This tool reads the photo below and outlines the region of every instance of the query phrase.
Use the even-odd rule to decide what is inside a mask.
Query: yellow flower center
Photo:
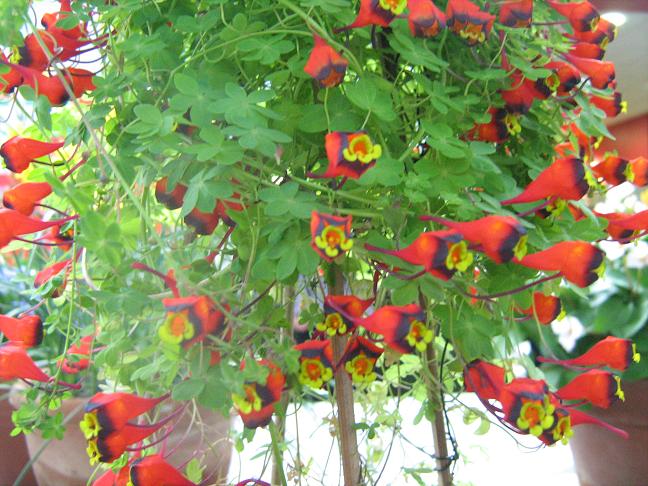
[[[324,250],[327,256],[332,258],[337,256],[342,251],[349,251],[353,245],[353,240],[346,237],[346,236],[342,228],[330,225],[324,228],[320,236],[315,237],[315,243],[317,247]]]
[[[412,320],[409,331],[405,338],[408,344],[412,347],[421,352],[425,351],[428,345],[432,340],[434,336],[433,331],[427,328],[425,324],[417,320]]]
[[[459,28],[458,33],[463,39],[467,39],[471,43],[480,43],[484,42],[486,37],[482,25],[469,23]]]
[[[552,73],[550,76],[545,79],[545,85],[553,92],[557,91],[561,84],[559,76],[555,73]]]
[[[319,359],[313,358],[306,358],[301,361],[300,372],[298,379],[300,383],[310,386],[317,389],[322,387],[323,384],[331,379],[333,375],[332,369],[325,366]]]
[[[342,335],[346,333],[347,327],[344,321],[339,313],[333,313],[327,315],[324,322],[316,324],[316,329],[321,332],[325,332],[331,336],[338,334]]]
[[[405,9],[407,5],[407,0],[379,0],[379,4],[383,9],[391,12],[395,15],[400,15]]]
[[[524,403],[522,407],[518,418],[515,424],[522,430],[529,430],[530,434],[538,437],[542,435],[543,431],[551,428],[555,420],[553,415],[555,408],[545,396],[543,403],[532,401]]]
[[[620,103],[621,113],[627,113],[628,109],[628,103],[627,101],[623,101]]]
[[[621,381],[620,377],[616,376],[614,376],[617,386],[617,388],[615,392],[615,396],[617,396],[621,401],[625,401],[625,395],[621,387]]]
[[[465,241],[461,241],[450,246],[446,260],[446,267],[451,270],[455,269],[462,272],[466,270],[472,263],[474,258],[473,254],[469,251]]]
[[[555,427],[552,432],[555,442],[560,440],[563,445],[566,445],[569,441],[569,440],[573,435],[573,431],[571,427],[571,420],[570,416],[564,416],[559,419]]]
[[[624,175],[627,181],[628,182],[632,183],[634,180],[634,173],[632,169],[632,165],[628,163],[625,168],[624,171]]]
[[[556,217],[560,215],[567,207],[567,203],[565,200],[558,198],[553,201],[553,202],[546,206],[546,211],[550,213],[551,216]]]
[[[244,389],[245,397],[238,394],[232,394],[232,400],[236,408],[243,414],[248,414],[254,411],[260,411],[262,408],[262,401],[256,390],[256,384],[245,384]]]
[[[101,455],[98,449],[97,442],[96,438],[89,441],[87,446],[86,451],[89,457],[89,461],[91,466],[93,466],[100,462]]]
[[[192,338],[195,334],[195,330],[193,325],[188,318],[188,311],[183,311],[175,313],[173,312],[168,313],[166,320],[158,332],[160,339],[165,342],[172,344],[179,344],[184,341]]]
[[[363,134],[350,137],[349,144],[343,151],[343,155],[346,160],[350,162],[358,161],[365,164],[369,163],[374,161],[382,155],[382,151],[381,146],[372,142],[368,135]]]
[[[504,120],[508,133],[512,135],[515,135],[520,133],[522,129],[519,121],[519,117],[514,114],[509,113],[505,116]]]
[[[598,26],[600,21],[600,17],[598,15],[590,21],[590,29],[591,31],[595,31]]]
[[[101,429],[95,410],[89,413],[85,413],[82,420],[79,425],[82,432],[84,436],[88,440],[98,436]]]
[[[603,278],[603,277],[605,273],[606,266],[605,265],[605,261],[603,261],[594,271],[598,276],[598,278]]]
[[[637,351],[636,348],[636,346],[633,342],[632,347],[632,356],[633,362],[638,363],[640,362],[641,356]]]
[[[522,259],[527,253],[527,247],[528,235],[522,235],[516,244],[513,249],[514,256],[518,259]]]
[[[376,359],[367,357],[363,351],[360,354],[351,360],[345,363],[345,370],[352,375],[352,381],[359,383],[370,383],[376,379],[376,373],[373,371]]]

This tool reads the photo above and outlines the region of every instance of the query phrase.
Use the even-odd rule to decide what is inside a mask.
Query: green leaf
[[[293,273],[297,267],[298,258],[298,254],[293,250],[291,250],[284,253],[284,254],[279,261],[276,268],[276,276],[278,280],[283,281],[290,277]]]
[[[137,117],[143,122],[150,125],[158,126],[162,126],[162,117],[161,113],[158,108],[153,105],[147,104],[141,104],[136,106],[135,106],[133,110]]]
[[[190,400],[197,397],[205,388],[206,384],[205,380],[198,378],[191,378],[180,382],[173,387],[172,392],[172,396],[173,400],[182,401]]]

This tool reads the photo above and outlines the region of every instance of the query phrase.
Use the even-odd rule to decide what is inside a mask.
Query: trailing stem
[[[360,482],[360,456],[358,450],[357,438],[355,424],[353,391],[352,382],[342,365],[335,370],[335,391],[338,416],[337,415],[338,438],[345,486],[358,486]],[[343,356],[348,340],[346,336],[335,335],[332,339],[332,348],[335,363],[339,362]],[[340,268],[334,264],[333,269],[333,294],[342,295],[344,291],[344,277]]]

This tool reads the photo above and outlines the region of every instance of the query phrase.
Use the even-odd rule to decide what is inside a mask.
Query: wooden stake
[[[345,486],[360,486],[360,456],[358,451],[357,434],[355,424],[353,390],[352,382],[345,370],[344,366],[339,366],[335,374],[335,389],[337,408],[337,431],[342,464],[344,482]],[[336,335],[332,340],[332,347],[335,364],[339,362],[342,357],[348,341],[348,337]],[[333,272],[333,291],[335,295],[342,295],[344,291],[344,276],[339,266],[334,265]]]
[[[433,440],[436,459],[436,466],[438,473],[438,486],[452,486],[453,481],[450,472],[450,468],[451,462],[448,457],[448,450],[446,436],[445,420],[443,406],[443,392],[441,388],[442,384],[437,388],[434,380],[428,386],[428,398],[431,406],[436,403],[436,409],[432,423]],[[438,380],[439,375],[434,344],[433,342],[428,345],[426,353],[429,371],[434,379]]]

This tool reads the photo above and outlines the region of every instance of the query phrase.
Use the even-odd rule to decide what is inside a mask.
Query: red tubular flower
[[[591,167],[593,173],[598,177],[604,179],[609,185],[616,186],[628,180],[628,177],[632,177],[633,174],[629,165],[629,161],[620,157],[612,155],[608,155],[603,161]]]
[[[466,366],[464,370],[464,384],[466,392],[474,392],[481,400],[498,399],[502,389],[505,384],[505,370],[501,367],[478,359],[473,361]]]
[[[502,205],[506,205],[533,202],[548,198],[557,198],[565,200],[579,200],[587,193],[589,186],[585,177],[585,170],[581,159],[573,158],[561,158],[554,161],[549,167],[544,170],[517,196],[508,200],[502,201]]]
[[[623,213],[610,213],[604,214],[595,212],[596,216],[606,219],[608,223],[606,230],[610,237],[615,240],[625,240],[631,238],[636,231],[633,229],[625,228],[616,224],[616,222],[628,218],[630,215]]]
[[[636,347],[630,340],[609,336],[591,347],[587,352],[576,358],[564,360],[558,360],[542,357],[538,357],[539,361],[567,366],[592,366],[599,367],[606,366],[621,371],[626,370],[631,363],[640,361],[640,355],[636,352]]]
[[[604,271],[604,253],[590,243],[583,241],[564,241],[554,245],[547,249],[536,253],[530,254],[517,261],[521,265],[543,271],[557,271],[567,280],[582,288],[590,285],[598,279]]]
[[[519,118],[517,114],[509,112],[503,108],[490,107],[488,111],[492,119],[487,123],[477,124],[468,132],[468,137],[473,140],[477,140],[494,143],[502,143],[508,139],[510,135],[515,135],[521,132],[521,127],[519,123]]]
[[[184,185],[179,183],[176,184],[173,190],[169,191],[168,188],[168,178],[165,177],[157,181],[155,188],[155,196],[158,202],[166,206],[168,209],[173,210],[182,207],[184,200],[184,196],[188,188]]]
[[[318,389],[333,378],[334,371],[333,356],[332,348],[329,340],[309,340],[294,346],[294,349],[300,351],[300,370],[298,378],[300,383]]]
[[[520,114],[526,114],[530,109],[535,99],[545,100],[553,93],[546,83],[546,80],[540,79],[532,81],[524,77],[520,72],[516,71],[511,76],[511,88],[499,92],[506,104],[506,109],[509,113]]]
[[[77,374],[90,366],[90,359],[89,359],[92,349],[94,339],[95,335],[89,335],[82,338],[76,343],[73,344],[69,347],[65,356],[59,363],[63,372],[69,374]],[[71,359],[72,355],[76,358]]]
[[[107,393],[99,392],[90,398],[84,409],[85,413],[80,425],[82,431],[88,440],[98,437],[101,433],[108,434],[122,429],[128,425],[129,421],[151,410],[168,397],[167,395],[155,398],[147,398],[128,393],[121,392]]]
[[[566,54],[565,58],[583,73],[589,77],[591,82],[592,86],[598,89],[607,89],[615,79],[615,68],[613,63],[594,59],[588,59]]]
[[[124,454],[128,447],[141,441],[149,437],[158,431],[167,422],[161,421],[152,425],[138,425],[128,424],[117,430],[112,432],[100,431],[97,436],[88,439],[88,446],[86,450],[90,459],[90,465],[93,466],[100,462],[103,463],[112,463]]]
[[[526,253],[526,244],[527,238],[525,229],[514,217],[493,215],[467,222],[457,222],[441,218],[429,216],[423,216],[419,219],[432,221],[442,224],[461,234],[464,239],[477,247],[497,263],[509,262],[513,257],[522,258]]]
[[[592,94],[589,95],[589,99],[592,104],[606,113],[607,117],[612,118],[627,112],[627,102],[623,101],[621,93],[615,92],[612,97],[605,97]]]
[[[409,11],[408,18],[408,25],[413,36],[422,38],[431,37],[438,35],[440,31],[446,27],[446,18],[444,13],[434,4],[432,0],[408,0],[407,3]]]
[[[59,12],[55,13],[45,13],[41,19],[41,25],[56,38],[59,38],[63,36],[74,40],[78,40],[87,34],[85,23],[81,23],[69,29],[62,29],[57,26],[57,22],[67,17],[67,14],[72,11],[70,7],[70,1],[63,1]]]
[[[623,401],[625,399],[624,394],[621,388],[620,378],[609,372],[597,369],[593,369],[581,374],[580,374],[567,384],[555,392],[555,395],[562,400],[586,400],[598,407],[603,408],[607,408],[619,399]]]
[[[425,325],[426,317],[424,311],[416,303],[403,306],[384,306],[374,312],[371,316],[357,321],[358,325],[373,333],[383,335],[385,344],[399,353],[406,353],[423,352],[432,341],[435,333]]]
[[[465,40],[468,45],[472,46],[484,42],[488,37],[495,21],[495,16],[483,11],[476,5],[468,0],[449,0],[446,9],[446,16],[448,28]]]
[[[352,248],[353,244],[351,237],[351,230],[352,216],[344,217],[340,217],[324,213],[320,213],[313,211],[311,218],[311,245],[316,252],[326,261],[331,262],[340,255],[343,255]]]
[[[72,259],[67,259],[49,266],[39,272],[34,279],[34,288],[39,288],[50,281],[64,270],[66,270],[63,282],[61,286],[63,288],[57,291],[55,297],[61,295],[67,282],[67,274],[70,270],[70,266],[72,262]]]
[[[375,25],[387,28],[397,15],[402,14],[407,6],[407,0],[361,0],[359,13],[353,23],[335,30],[336,33],[350,29],[364,27],[370,25]]]
[[[23,79],[21,73],[13,67],[9,65],[9,61],[5,55],[0,50],[0,64],[5,66],[8,68],[8,72],[4,72],[3,74],[0,74],[0,93],[8,94],[14,91],[14,89],[22,84]]]
[[[201,211],[197,208],[195,208],[183,218],[185,223],[193,228],[198,235],[209,235],[213,233],[218,225],[220,218],[217,206],[211,213]]]
[[[161,340],[167,343],[183,347],[187,349],[196,343],[204,340],[208,335],[216,333],[223,328],[225,316],[216,306],[212,299],[205,295],[163,299],[162,302],[167,312],[166,320],[159,329],[158,333]],[[223,304],[224,308],[229,311],[229,305]]]
[[[84,69],[69,67],[67,71],[71,77],[71,86],[75,97],[79,98],[85,93],[94,91],[96,87],[93,81],[94,75],[93,73]]]
[[[334,48],[327,44],[325,40],[313,33],[315,45],[304,67],[304,71],[317,81],[320,87],[325,88],[335,87],[342,83],[348,66],[348,61],[337,52]]]
[[[10,342],[0,345],[0,381],[8,381],[16,379],[21,379],[32,380],[40,382],[48,382],[52,379],[40,369],[29,356],[22,345]]]
[[[630,160],[629,164],[633,175],[632,181],[636,186],[641,187],[648,185],[648,159],[644,157],[637,157],[637,158]]]
[[[559,96],[564,97],[569,96],[572,89],[580,83],[581,79],[580,71],[577,68],[566,62],[558,61],[553,61],[546,64],[543,68],[552,70],[553,74],[545,80],[546,85]]]
[[[243,388],[245,396],[234,394],[232,396],[233,402],[245,426],[250,429],[267,426],[272,417],[274,410],[274,404],[280,400],[282,391],[285,384],[285,378],[280,369],[277,365],[267,360],[259,360],[257,363],[269,369],[269,373],[265,384],[254,382],[246,382]],[[241,365],[241,369],[245,369],[245,361]]]
[[[601,18],[595,30],[591,31],[574,31],[574,33],[566,36],[572,39],[581,42],[593,43],[599,45],[604,49],[606,49],[608,44],[616,38],[618,31],[617,26],[605,19]]]
[[[533,10],[533,0],[521,0],[513,1],[509,0],[502,3],[499,13],[499,22],[509,27],[516,28],[525,28],[530,26],[532,20]]]
[[[547,0],[547,3],[559,13],[567,19],[575,31],[584,32],[589,32],[596,29],[600,20],[600,14],[592,4],[587,1],[564,3],[560,3],[553,0]]]
[[[61,224],[76,218],[75,216],[47,222],[26,216],[14,210],[0,210],[0,249],[10,243],[10,241],[17,237],[42,231]]]
[[[557,319],[560,320],[565,314],[560,300],[558,297],[550,295],[546,295],[540,292],[533,292],[533,305],[527,309],[521,310],[522,313],[529,316],[535,316],[538,322],[543,325],[547,325]]]
[[[583,42],[580,42],[575,44],[570,48],[569,53],[574,56],[589,59],[602,60],[605,54],[605,50],[596,44]]]
[[[22,66],[10,64],[22,74],[24,84],[30,86],[34,91],[37,96],[45,96],[49,101],[52,106],[59,107],[64,106],[69,101],[70,97],[61,78],[57,75],[47,76],[41,73],[40,71]],[[73,86],[73,81],[72,77],[67,71],[63,71],[62,75],[69,86]]]
[[[37,346],[42,343],[43,335],[43,327],[41,317],[34,315],[25,316],[20,318],[15,318],[3,315],[0,315],[0,332],[10,341],[14,343],[28,348]]]
[[[26,216],[31,215],[38,203],[52,193],[52,188],[50,184],[46,182],[26,182],[18,185],[7,191],[3,195],[3,203],[6,208],[15,210]]]
[[[374,144],[366,132],[362,131],[358,132],[332,132],[327,134],[325,138],[325,144],[327,156],[329,163],[327,170],[323,175],[315,177],[321,177],[325,178],[342,176],[357,179],[369,169],[375,165],[376,161],[382,154],[382,149],[380,145]]]
[[[26,36],[23,45],[18,50],[20,58],[19,64],[33,70],[40,72],[44,71],[50,64],[50,57],[63,61],[67,60],[77,55],[80,48],[90,43],[89,39],[82,40],[67,36],[64,31],[55,27],[47,30],[39,30]],[[41,47],[41,43],[45,45],[46,50]]]
[[[367,250],[394,256],[413,265],[422,266],[426,272],[445,281],[449,280],[454,274],[456,270],[465,271],[473,261],[473,255],[469,252],[466,244],[458,233],[451,231],[423,232],[408,246],[400,250],[388,250],[365,244]]]
[[[55,244],[63,251],[66,252],[70,250],[72,246],[74,234],[72,227],[64,230],[61,229],[62,225],[57,224],[51,228],[47,234],[43,239]]]
[[[619,231],[624,230],[632,232],[647,231],[648,229],[648,209],[634,214],[616,214],[614,213],[606,215],[598,213],[597,215],[604,217],[610,222],[608,226],[613,226],[613,231]]]
[[[39,158],[50,154],[58,150],[65,145],[65,141],[42,142],[37,140],[15,136],[5,142],[0,147],[0,155],[4,159],[7,169],[15,173],[20,173],[27,169],[30,163]]]
[[[363,384],[371,383],[376,379],[375,366],[377,360],[383,353],[383,349],[377,346],[371,341],[361,336],[356,336],[351,339],[344,354],[345,358],[344,367],[354,383]]]
[[[131,464],[129,470],[129,485],[136,486],[195,486],[195,484],[186,478],[174,467],[164,460],[163,456],[158,454],[151,455],[136,459]]]
[[[374,301],[374,299],[363,300],[353,295],[344,295],[340,296],[328,295],[324,301],[324,313],[325,315],[324,322],[316,324],[316,329],[321,332],[325,332],[330,336],[345,334],[355,326],[354,321],[362,316],[366,310]]]

